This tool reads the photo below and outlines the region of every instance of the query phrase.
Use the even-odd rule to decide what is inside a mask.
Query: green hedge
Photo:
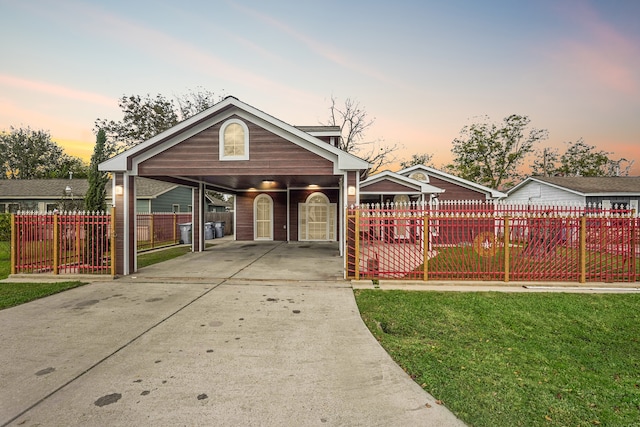
[[[10,221],[11,215],[7,213],[0,213],[0,241],[10,241],[11,235],[11,223]]]

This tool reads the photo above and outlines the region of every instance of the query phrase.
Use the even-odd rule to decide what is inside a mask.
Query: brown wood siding
[[[264,176],[265,174],[314,175],[333,175],[333,163],[248,121],[241,119],[247,124],[249,131],[249,161],[219,161],[219,131],[222,123],[217,124],[139,164],[139,174],[144,175],[206,175],[213,176],[244,175]]]
[[[435,177],[429,176],[429,184],[445,190],[445,193],[440,193],[439,198],[441,200],[485,200],[486,196],[484,192],[473,190]]]
[[[420,192],[414,188],[397,183],[387,180],[383,180],[363,187],[361,185],[361,191],[366,192],[388,193],[401,192]]]
[[[304,203],[310,194],[319,192],[327,196],[330,203],[336,203],[336,216],[337,214],[336,223],[336,234],[337,240],[340,240],[339,232],[340,228],[339,201],[339,190],[315,189],[311,189],[307,190],[296,190],[290,192],[290,241],[299,241],[298,226],[299,217],[298,204],[300,203]]]
[[[286,192],[243,192],[236,195],[236,217],[235,232],[236,240],[254,240],[254,200],[261,194],[268,194],[273,199],[273,215],[274,219],[273,230],[273,239],[276,241],[287,241],[286,228]]]

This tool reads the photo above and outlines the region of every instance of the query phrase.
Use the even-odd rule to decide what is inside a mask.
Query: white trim
[[[253,204],[253,222],[254,240],[269,241],[274,241],[274,203],[273,199],[269,194],[265,193],[261,193],[254,199]],[[265,199],[266,197],[270,203],[270,238],[257,238],[257,205],[259,199]]]
[[[371,176],[361,182],[360,187],[363,191],[367,186],[375,184],[381,181],[386,180],[402,186],[413,188],[415,192],[436,194],[446,192],[443,189],[436,187],[425,182],[416,180],[407,176],[397,173],[389,171],[384,171]],[[362,194],[380,194],[379,190],[370,192],[361,191]],[[395,194],[401,194],[406,192],[391,191],[384,193]],[[406,193],[410,195],[415,193]]]
[[[290,242],[290,194],[290,190],[291,189],[287,188],[286,209],[286,234],[287,242]]]
[[[495,198],[503,198],[507,196],[505,193],[490,188],[456,176],[428,166],[422,165],[416,165],[397,172],[399,174],[407,177],[411,172],[419,170],[430,176],[445,180],[473,190],[483,192],[487,196]]]
[[[249,130],[245,122],[235,118],[233,118],[225,121],[221,126],[219,132],[219,139],[218,143],[219,147],[219,161],[230,161],[249,160]],[[225,131],[228,126],[234,124],[238,124],[243,128],[244,146],[244,155],[228,156],[224,155],[225,147],[225,141],[224,137]]]

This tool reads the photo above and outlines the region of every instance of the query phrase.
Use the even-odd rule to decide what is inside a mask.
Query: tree
[[[106,142],[106,134],[104,130],[100,129],[97,134],[96,142],[89,167],[88,179],[89,187],[85,196],[85,209],[89,211],[106,211],[106,186],[109,180],[108,173],[99,170],[97,166],[108,158],[105,148]]]
[[[536,157],[531,166],[531,174],[534,176],[555,176],[558,172],[558,164],[560,160],[558,149],[545,147],[543,150],[536,152]]]
[[[51,140],[49,132],[44,130],[33,130],[29,128],[15,128],[11,127],[9,132],[0,132],[0,179],[31,179],[54,178],[67,178],[72,171],[77,177],[86,176],[86,167],[81,159],[67,155],[61,147]]]
[[[107,138],[106,151],[111,155],[132,147],[155,136],[160,133],[174,126],[178,123],[212,106],[216,101],[214,93],[200,88],[198,92],[192,91],[183,95],[174,96],[175,101],[158,93],[154,98],[148,94],[143,97],[137,95],[123,96],[117,101],[123,113],[123,119],[118,121],[103,119],[96,119],[95,124],[95,130],[104,129]]]
[[[532,174],[546,176],[560,175],[565,176],[585,176],[589,177],[600,176],[621,176],[628,175],[633,162],[623,158],[615,160],[609,157],[612,153],[606,152],[586,143],[581,138],[574,142],[568,142],[566,150],[564,154],[560,155],[558,150],[546,148],[542,151],[541,156],[532,163]]]
[[[382,140],[369,141],[365,141],[364,136],[365,132],[374,124],[376,118],[369,118],[367,111],[361,107],[358,101],[347,98],[342,107],[338,106],[336,98],[331,98],[330,114],[326,125],[333,126],[339,126],[341,131],[342,139],[339,144],[338,148],[360,157],[371,164],[370,172],[374,172],[378,170],[383,166],[391,163],[396,160],[393,153],[399,149],[397,144],[389,145],[385,145]]]
[[[513,185],[514,181],[520,178],[519,168],[538,142],[547,138],[547,130],[531,128],[526,134],[530,121],[528,117],[514,114],[504,118],[501,126],[494,123],[476,123],[462,128],[459,138],[454,139],[452,151],[454,155],[453,162],[447,166],[448,170],[462,178],[497,189]]]
[[[426,153],[420,154],[412,154],[412,157],[408,160],[400,162],[400,168],[405,169],[410,167],[419,165],[432,166],[432,161],[433,155]]]

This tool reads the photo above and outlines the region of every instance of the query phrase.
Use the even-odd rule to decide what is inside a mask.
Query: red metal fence
[[[70,212],[52,214],[32,213],[23,213],[12,215],[11,274],[24,273],[83,274],[114,274],[113,253],[115,246],[113,240],[113,210],[112,213]]]
[[[159,213],[147,214],[139,213],[137,216],[137,247],[138,251],[153,249],[159,247],[178,244],[180,241],[180,235],[179,224],[192,222],[192,213]]]
[[[369,278],[435,280],[553,281],[594,282],[634,282],[639,276],[639,220],[632,211],[620,209],[605,209],[595,206],[578,206],[518,205],[496,202],[451,202],[444,203],[397,205],[369,205],[350,208],[347,219],[347,270],[349,278]]]
[[[40,213],[23,212],[12,215],[11,234],[11,273],[94,274],[108,274],[115,275],[115,233],[113,229],[115,210],[109,214],[84,212]],[[137,214],[137,247],[139,251],[180,243],[179,225],[191,221],[191,214],[155,213],[157,214]]]

